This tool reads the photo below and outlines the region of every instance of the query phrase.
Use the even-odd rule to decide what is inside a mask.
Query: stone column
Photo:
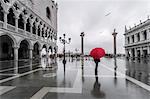
[[[19,48],[18,47],[14,47],[14,60],[18,61],[18,50]]]
[[[18,32],[18,21],[19,17],[17,15],[15,18],[15,31]]]
[[[133,43],[132,38],[132,36],[129,36],[130,42],[131,43]]]
[[[147,30],[147,38],[150,39],[150,31]]]
[[[33,25],[34,24],[30,23],[31,27],[30,25],[30,33],[33,34],[33,33],[32,29]]]
[[[138,41],[137,36],[137,34],[134,35],[135,42],[137,42]]]
[[[150,46],[148,46],[148,53],[150,56]]]
[[[130,54],[131,58],[135,57],[133,55],[132,47],[130,50]]]
[[[17,75],[18,71],[18,50],[19,48],[18,47],[14,47],[14,62],[15,72]]]
[[[39,50],[40,57],[42,60],[42,49]]]
[[[36,22],[35,26],[36,30],[35,29],[36,33],[36,36],[38,36],[38,24]]]
[[[44,29],[44,41],[46,37],[46,26]]]
[[[24,33],[26,33],[26,26],[27,22],[25,20],[24,22]]]
[[[9,13],[4,11],[4,23],[3,28],[7,29],[7,14]]]
[[[128,44],[128,41],[126,36],[125,39],[125,45]]]
[[[41,24],[40,31],[40,37],[42,37],[42,32],[43,26]]]
[[[33,49],[29,49],[30,56],[29,57],[32,61],[33,55]]]
[[[128,56],[128,51],[129,50],[125,49],[125,54],[127,58]]]
[[[143,57],[143,48],[141,46],[140,51],[141,57]]]
[[[143,31],[141,31],[140,34],[140,41],[144,40],[143,33]]]
[[[136,59],[137,57],[137,50],[138,49],[134,48],[135,56]]]

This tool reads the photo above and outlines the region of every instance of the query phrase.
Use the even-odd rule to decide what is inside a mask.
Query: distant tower
[[[116,57],[116,37],[118,33],[117,34],[115,28],[114,31],[112,34],[114,38],[114,57]]]
[[[84,36],[84,32],[83,32],[80,34],[81,38],[81,54],[84,55],[84,38],[83,40]]]

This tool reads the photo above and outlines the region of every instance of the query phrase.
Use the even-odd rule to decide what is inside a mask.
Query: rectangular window
[[[132,41],[134,44],[134,35],[132,35]]]
[[[128,38],[128,45],[130,42],[130,38],[128,36],[127,40]]]
[[[138,32],[137,37],[137,41],[140,41],[140,34]]]

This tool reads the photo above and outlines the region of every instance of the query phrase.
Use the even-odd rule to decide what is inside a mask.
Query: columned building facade
[[[150,56],[150,19],[145,20],[147,21],[142,22],[138,25],[137,25],[132,28],[128,29],[125,26],[125,47],[126,57],[131,58],[145,58]]]
[[[47,53],[56,54],[57,52],[57,3],[56,3],[52,0],[0,0],[0,60],[0,64],[4,61],[18,61],[24,59],[33,59],[41,57],[41,54],[42,48],[45,48]],[[5,67],[0,66],[0,69],[5,68]]]

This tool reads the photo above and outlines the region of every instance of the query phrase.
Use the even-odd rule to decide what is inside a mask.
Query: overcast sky
[[[64,33],[66,33],[66,37],[71,37],[71,40],[72,39],[70,44],[66,46],[66,51],[68,51],[75,52],[75,48],[79,49],[79,53],[80,52],[81,46],[81,42],[80,33],[83,32],[85,33],[84,42],[84,49],[85,53],[89,53],[91,49],[97,47],[101,47],[105,49],[107,53],[112,53],[113,51],[113,40],[112,33],[115,27],[118,34],[117,37],[117,53],[124,53],[124,31],[125,25],[133,27],[135,23],[136,24],[139,24],[141,19],[143,21],[147,20],[148,15],[150,15],[150,0],[56,0],[58,3],[58,38],[60,37]],[[59,38],[58,40],[58,45],[60,54],[61,53],[63,49],[63,45],[59,43]]]

